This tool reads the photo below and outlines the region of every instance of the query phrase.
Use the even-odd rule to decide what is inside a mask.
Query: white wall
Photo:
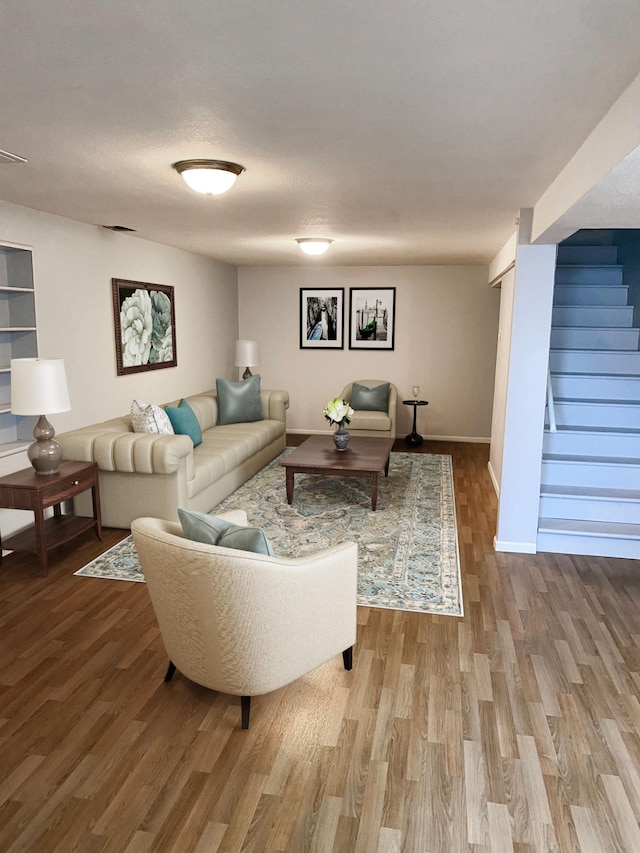
[[[487,266],[332,267],[319,265],[294,267],[240,267],[238,274],[240,336],[260,342],[262,386],[285,388],[291,395],[287,426],[293,431],[325,431],[329,427],[322,415],[323,405],[353,379],[378,378],[396,383],[401,400],[411,397],[411,385],[420,384],[422,398],[430,402],[418,415],[418,431],[425,436],[487,441],[490,434],[499,304],[499,293],[487,285]],[[303,350],[299,348],[300,287],[345,288],[345,314],[348,321],[349,287],[396,287],[396,334],[394,351],[348,350],[348,325],[345,321],[345,350]],[[411,413],[400,404],[398,414],[398,434],[403,435],[411,431]]]
[[[546,390],[556,255],[556,245],[531,245],[531,209],[521,211],[516,260],[506,398],[497,531],[494,544],[497,551],[536,553],[540,494],[541,468]]]
[[[496,493],[500,495],[500,484],[502,476],[502,460],[507,399],[507,393],[509,373],[509,361],[511,349],[511,329],[512,325],[515,275],[515,270],[511,269],[502,278],[500,285],[500,305],[494,392],[489,469]]]
[[[18,243],[32,248],[39,349],[41,357],[64,357],[73,410],[50,418],[57,433],[128,412],[134,395],[150,402],[163,402],[214,387],[216,375],[235,379],[234,348],[238,325],[236,268],[190,253],[0,201],[0,242]],[[111,277],[175,286],[177,367],[117,377],[116,367]],[[28,466],[26,452],[0,459],[0,475]],[[15,526],[4,510],[0,515],[0,527],[5,534]]]

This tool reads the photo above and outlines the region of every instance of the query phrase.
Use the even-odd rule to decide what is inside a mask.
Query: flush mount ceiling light
[[[232,187],[238,176],[246,170],[239,164],[225,161],[202,159],[190,159],[174,162],[172,166],[183,178],[190,188],[202,194],[218,195],[224,193]]]
[[[309,255],[320,255],[325,253],[333,241],[328,238],[297,238],[296,241],[302,251]]]

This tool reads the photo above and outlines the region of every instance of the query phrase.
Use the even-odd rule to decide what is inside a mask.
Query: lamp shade
[[[252,340],[238,340],[236,343],[236,350],[235,365],[239,367],[243,366],[248,367],[258,366],[260,363],[260,357],[258,341]]]
[[[25,359],[11,359],[11,412],[17,415],[33,415],[52,414],[69,411],[71,407],[64,364],[64,359],[49,359],[27,358]]]

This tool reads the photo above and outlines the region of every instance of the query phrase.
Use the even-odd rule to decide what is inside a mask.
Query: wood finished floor
[[[494,553],[496,501],[487,471],[487,445],[426,443],[422,451],[451,453],[453,458],[465,611],[464,619],[361,608],[353,672],[344,672],[340,657],[277,693],[253,699],[250,731],[241,731],[239,700],[202,689],[177,674],[169,685],[162,682],[167,662],[144,584],[73,577],[72,572],[124,535],[108,530],[102,546],[89,533],[53,553],[48,578],[41,577],[33,556],[14,554],[0,568],[0,852],[95,853],[213,853],[217,851],[420,853],[571,851],[599,853],[640,851],[640,562],[544,554],[532,556]]]

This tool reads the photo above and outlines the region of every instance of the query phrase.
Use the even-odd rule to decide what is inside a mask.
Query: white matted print
[[[395,287],[388,288],[350,288],[350,297],[349,345],[349,349],[369,349],[394,350],[395,310]]]
[[[343,349],[344,343],[344,288],[310,289],[300,288],[300,347],[312,349]]]

